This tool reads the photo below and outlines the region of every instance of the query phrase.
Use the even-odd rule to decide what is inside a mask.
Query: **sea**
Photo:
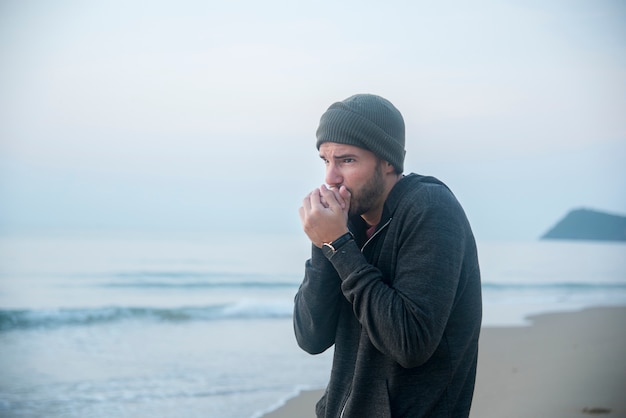
[[[302,234],[188,233],[58,232],[0,235],[0,417],[184,417],[259,418],[303,390],[323,387],[328,379],[333,349],[313,357],[298,348],[293,334],[292,319],[293,299],[303,275],[304,263],[310,252],[310,244]],[[482,241],[478,242],[483,281],[484,327],[528,326],[532,315],[550,312],[574,311],[593,306],[626,305],[626,244],[582,241]]]

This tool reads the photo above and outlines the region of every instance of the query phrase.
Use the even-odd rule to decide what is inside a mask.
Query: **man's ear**
[[[390,162],[386,161],[384,161],[385,165],[384,164],[385,169],[385,173],[387,174],[393,172],[395,172],[395,168]]]

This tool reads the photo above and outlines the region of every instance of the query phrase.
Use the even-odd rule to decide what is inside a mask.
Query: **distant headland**
[[[589,209],[582,208],[570,211],[567,215],[541,237],[541,239],[585,240],[612,241],[626,241],[626,216],[622,216]]]

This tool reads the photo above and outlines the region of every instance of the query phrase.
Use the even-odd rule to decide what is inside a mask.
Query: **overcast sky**
[[[407,172],[434,175],[448,184],[462,203],[479,239],[535,239],[572,208],[587,207],[626,215],[626,7],[624,1],[590,0],[434,2],[428,1],[191,1],[42,1],[0,0],[0,226],[1,230],[41,228],[128,228],[162,230],[300,231],[297,209],[304,195],[323,182],[323,166],[314,147],[318,119],[330,104],[356,93],[374,93],[386,97],[403,113],[407,127]]]

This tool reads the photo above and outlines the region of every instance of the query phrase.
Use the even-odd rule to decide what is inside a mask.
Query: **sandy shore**
[[[626,417],[626,307],[586,309],[580,312],[547,314],[531,317],[532,327],[484,328],[481,337],[478,374],[471,418],[519,418]],[[264,418],[314,418],[314,405],[321,395],[321,391],[304,392]]]

